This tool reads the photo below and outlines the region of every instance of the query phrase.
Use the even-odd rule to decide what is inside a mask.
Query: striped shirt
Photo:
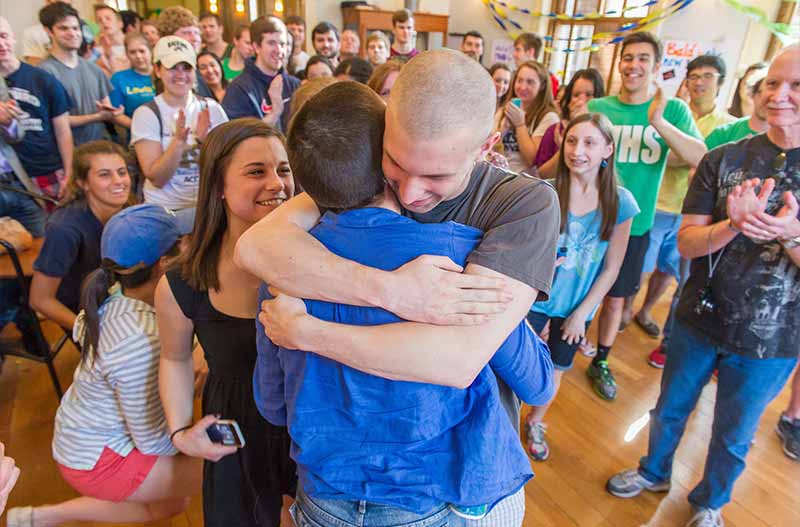
[[[160,345],[154,308],[145,302],[126,297],[117,288],[100,308],[100,336],[93,362],[83,361],[76,368],[73,383],[63,397],[56,415],[54,437],[52,445],[54,459],[66,467],[79,470],[90,470],[94,468],[105,447],[122,456],[126,456],[135,448],[144,454],[157,455],[172,455],[177,453],[170,440],[158,388],[158,369]],[[84,315],[82,311],[74,326],[74,338],[78,341],[86,329]]]

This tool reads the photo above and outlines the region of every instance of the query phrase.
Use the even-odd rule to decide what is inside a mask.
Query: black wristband
[[[170,434],[170,441],[173,442],[174,440],[174,436],[180,432],[184,431],[194,426],[190,424],[177,429]]]

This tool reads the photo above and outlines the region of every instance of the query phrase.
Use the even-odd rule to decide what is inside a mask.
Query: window
[[[607,15],[599,18],[579,20],[551,20],[548,32],[554,38],[549,44],[555,51],[545,55],[545,62],[561,83],[567,83],[577,70],[589,67],[597,68],[606,80],[606,92],[613,92],[620,82],[615,73],[615,66],[617,58],[617,45],[605,45],[594,51],[577,51],[592,45],[591,37],[596,33],[616,31],[621,25],[633,22],[649,14],[650,9],[649,0],[554,0],[555,12],[571,16],[598,12]],[[575,51],[565,53],[567,49]]]

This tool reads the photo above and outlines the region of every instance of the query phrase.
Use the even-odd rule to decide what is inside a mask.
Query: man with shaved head
[[[382,166],[386,183],[395,194],[405,215],[425,224],[453,221],[481,229],[485,234],[463,269],[445,257],[422,256],[390,272],[364,266],[333,254],[306,232],[318,222],[321,211],[306,194],[298,195],[245,233],[237,244],[236,263],[288,295],[354,305],[381,307],[410,322],[363,327],[328,324],[313,329],[301,326],[308,315],[295,316],[283,312],[279,303],[265,301],[263,317],[274,322],[286,321],[279,334],[267,334],[276,344],[291,348],[302,338],[303,348],[360,370],[387,378],[460,387],[468,387],[511,332],[523,320],[536,298],[547,298],[555,266],[556,244],[560,221],[555,189],[540,180],[504,171],[482,161],[500,136],[491,132],[496,97],[490,76],[478,63],[458,51],[438,50],[422,53],[404,67],[397,80],[386,113]],[[518,397],[498,378],[501,399],[514,429],[520,424]]]
[[[800,177],[800,46],[794,45],[783,50],[773,61],[763,82],[769,128],[766,133],[716,148],[702,157],[683,205],[683,218],[677,241],[682,257],[694,260],[678,304],[657,405],[651,416],[648,452],[637,468],[621,472],[607,481],[606,489],[616,497],[631,498],[646,490],[657,493],[669,490],[674,455],[690,415],[715,368],[719,372],[711,438],[703,478],[688,497],[694,513],[687,527],[723,527],[721,508],[730,501],[733,486],[745,467],[745,459],[764,409],[779,394],[798,361],[800,333]],[[787,422],[778,428],[780,434],[794,433]]]

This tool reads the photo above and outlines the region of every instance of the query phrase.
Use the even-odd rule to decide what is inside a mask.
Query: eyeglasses
[[[720,76],[720,73],[714,73],[708,72],[701,74],[691,74],[687,76],[687,80],[691,82],[696,82],[702,79],[702,80],[706,81],[710,81]]]

